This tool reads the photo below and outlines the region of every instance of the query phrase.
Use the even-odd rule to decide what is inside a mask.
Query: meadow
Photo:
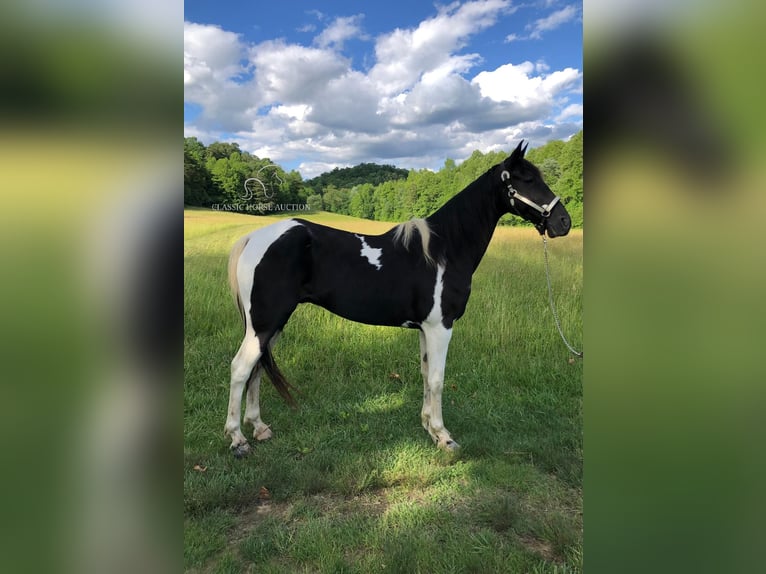
[[[310,305],[299,305],[274,350],[275,359],[290,382],[297,387],[298,410],[289,409],[264,376],[261,394],[261,413],[274,432],[273,439],[255,445],[248,458],[234,459],[223,431],[229,386],[229,366],[241,340],[240,319],[227,288],[226,265],[229,249],[239,236],[278,219],[196,209],[185,210],[184,287],[184,560],[186,572],[341,573],[402,572],[559,573],[582,572],[582,360],[572,361],[555,328],[548,303],[541,241],[535,229],[499,227],[477,272],[465,316],[456,323],[447,360],[444,397],[444,422],[462,448],[457,455],[438,451],[420,424],[422,390],[416,330],[357,325]],[[574,230],[566,237],[549,241],[553,288],[563,329],[575,347],[582,348],[582,231]],[[381,233],[393,225],[318,212],[300,217],[360,233]]]

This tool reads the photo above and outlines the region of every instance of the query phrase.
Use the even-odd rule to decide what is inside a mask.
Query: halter
[[[560,199],[560,197],[556,195],[552,201],[548,204],[539,205],[528,198],[523,196],[515,189],[510,181],[511,175],[507,170],[503,170],[501,174],[501,179],[503,182],[507,181],[508,196],[512,207],[515,207],[515,201],[517,200],[532,208],[540,213],[542,220],[538,223],[535,226],[541,235],[544,234],[545,226],[545,221],[550,215],[553,208]]]

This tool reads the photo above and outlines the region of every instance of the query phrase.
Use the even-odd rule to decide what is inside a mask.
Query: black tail
[[[297,408],[297,404],[290,393],[290,388],[297,390],[286,379],[276,364],[271,353],[270,345],[266,345],[261,355],[260,362],[270,379],[275,388],[285,401],[293,408]]]

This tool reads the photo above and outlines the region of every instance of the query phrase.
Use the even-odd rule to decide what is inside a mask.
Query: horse
[[[367,235],[339,230],[299,218],[283,220],[253,231],[236,242],[231,251],[228,268],[230,287],[244,326],[244,337],[231,365],[230,391],[225,432],[231,439],[230,449],[237,458],[249,453],[250,446],[240,427],[242,394],[246,391],[246,406],[243,422],[253,426],[253,437],[257,442],[272,437],[271,428],[261,420],[259,398],[261,374],[265,371],[278,392],[292,406],[296,405],[290,391],[291,386],[274,361],[272,347],[299,303],[312,303],[346,319],[367,324],[409,328],[419,330],[420,364],[424,390],[420,421],[438,448],[450,451],[460,448],[443,423],[442,394],[446,359],[454,322],[463,315],[471,292],[471,279],[489,244],[500,217],[508,212],[533,223],[540,234],[551,238],[568,234],[572,222],[559,197],[546,185],[538,168],[524,158],[527,147],[522,139],[507,159],[489,169],[426,219],[416,218],[397,225],[381,235]]]

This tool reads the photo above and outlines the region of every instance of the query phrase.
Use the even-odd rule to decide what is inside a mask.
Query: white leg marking
[[[270,428],[261,419],[260,413],[259,396],[262,368],[259,364],[256,374],[247,389],[245,415],[243,420],[244,424],[249,424],[253,426],[253,437],[258,441],[266,440],[272,436]]]
[[[355,235],[361,242],[362,247],[361,250],[361,256],[366,258],[370,264],[374,266],[379,270],[383,267],[380,262],[380,258],[382,254],[382,248],[373,248],[369,246],[366,242],[365,238],[361,235],[355,234]]]
[[[225,429],[225,433],[232,438],[231,448],[235,450],[235,454],[245,454],[249,448],[246,440],[240,429],[240,421],[242,396],[246,382],[261,355],[261,351],[259,341],[252,330],[249,328],[238,351],[231,364],[231,375],[230,392]]]
[[[422,369],[427,369],[427,378],[424,382],[424,405],[421,414],[424,426],[438,447],[450,450],[458,449],[459,445],[451,438],[450,434],[444,426],[442,415],[442,394],[447,353],[451,338],[452,330],[443,326],[441,304],[443,288],[444,265],[438,265],[434,291],[434,305],[428,316],[421,326],[427,357],[427,365],[420,364]]]
[[[421,418],[422,424],[426,431],[429,431],[429,424],[431,411],[430,394],[430,390],[428,382],[428,361],[427,348],[425,334],[421,331],[419,331],[420,352],[421,364],[421,372],[423,380],[424,391],[423,392],[423,404],[421,412]]]
[[[428,358],[428,385],[430,397],[430,413],[427,430],[438,447],[450,450],[458,448],[457,444],[451,437],[449,432],[444,426],[442,415],[442,393],[444,381],[444,373],[447,353],[451,336],[453,330],[445,328],[442,323],[434,324],[424,325]]]

